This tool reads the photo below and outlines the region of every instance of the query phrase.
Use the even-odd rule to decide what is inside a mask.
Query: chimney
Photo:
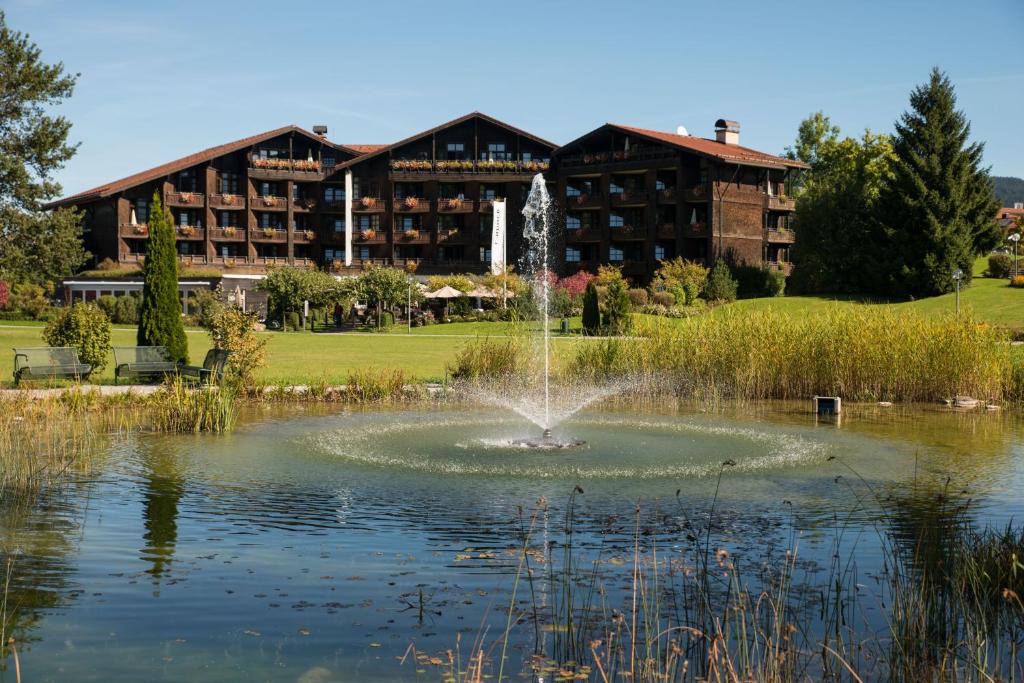
[[[1024,209],[1024,202],[1015,202],[1013,208],[1017,210]]]
[[[322,137],[326,137],[328,130],[327,125],[313,125],[312,131],[316,134]]]
[[[716,140],[720,143],[735,145],[739,144],[739,138],[740,124],[735,121],[720,119],[715,122]]]
[[[681,125],[680,125],[678,126],[677,127],[676,134],[679,136],[689,136],[688,130],[687,130],[685,126]]]

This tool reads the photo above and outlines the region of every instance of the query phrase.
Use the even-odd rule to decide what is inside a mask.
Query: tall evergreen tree
[[[137,339],[139,345],[165,346],[174,360],[188,362],[188,347],[181,315],[182,310],[179,296],[177,258],[173,220],[168,210],[162,206],[159,193],[154,191],[148,226],[149,233],[143,270],[144,284],[139,316]]]
[[[596,285],[592,279],[587,285],[583,296],[582,317],[582,324],[585,334],[593,336],[599,334],[601,325],[601,318],[598,291]]]
[[[956,98],[953,86],[945,74],[934,68],[927,84],[915,88],[910,97],[911,107],[895,125],[893,176],[882,188],[877,206],[877,267],[870,268],[876,275],[870,286],[878,293],[905,296],[930,296],[952,291],[954,285],[953,272],[959,268],[969,281],[974,258],[999,244],[1000,235],[995,219],[998,207],[988,169],[981,167],[984,143],[969,143],[970,125],[963,112],[956,109]]]

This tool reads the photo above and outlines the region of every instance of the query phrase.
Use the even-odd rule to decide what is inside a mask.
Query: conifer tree
[[[188,347],[181,315],[182,311],[179,295],[178,284],[177,254],[175,248],[175,234],[171,215],[162,205],[159,192],[154,192],[150,212],[146,253],[143,269],[144,284],[139,316],[137,343],[141,346],[165,346],[174,361],[188,362]]]
[[[605,318],[605,327],[609,335],[619,335],[628,334],[632,328],[631,305],[625,281],[617,280],[608,287]]]
[[[589,281],[584,292],[582,315],[582,324],[585,334],[593,336],[599,334],[601,325],[601,319],[597,287],[593,281]]]
[[[952,291],[954,285],[953,272],[960,268],[966,281],[970,279],[974,258],[999,244],[1000,235],[995,219],[998,204],[987,168],[982,167],[983,142],[969,143],[970,125],[963,112],[957,110],[954,88],[946,75],[935,67],[927,84],[915,88],[910,97],[911,107],[896,124],[893,141],[894,159],[891,178],[882,187],[878,203],[875,249],[876,263],[867,267],[873,277],[870,287],[880,294],[904,296],[930,296]]]

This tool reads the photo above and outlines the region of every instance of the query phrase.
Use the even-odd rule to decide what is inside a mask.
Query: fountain
[[[510,409],[541,428],[541,436],[510,440],[509,445],[516,447],[558,450],[583,446],[586,441],[560,438],[553,434],[552,429],[586,406],[621,390],[621,385],[614,383],[602,386],[567,384],[553,387],[551,381],[550,303],[551,299],[551,200],[542,173],[534,176],[524,211],[524,240],[523,275],[531,284],[540,314],[542,333],[535,338],[535,367],[538,375],[534,381],[518,385],[506,379],[486,385],[479,385],[469,389],[472,396],[485,403]]]

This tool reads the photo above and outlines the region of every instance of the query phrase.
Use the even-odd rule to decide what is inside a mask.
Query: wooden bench
[[[24,379],[39,379],[72,378],[79,380],[88,378],[92,370],[92,366],[79,361],[77,349],[70,347],[35,347],[33,348],[15,348],[14,371],[13,375],[15,387]]]
[[[185,380],[206,383],[222,383],[226,362],[230,355],[230,351],[218,349],[210,349],[206,355],[202,366],[188,366],[184,365],[178,366],[178,374]]]
[[[113,347],[115,362],[115,384],[123,377],[131,376],[153,378],[178,373],[179,364],[172,360],[166,346],[129,346],[127,347]]]

